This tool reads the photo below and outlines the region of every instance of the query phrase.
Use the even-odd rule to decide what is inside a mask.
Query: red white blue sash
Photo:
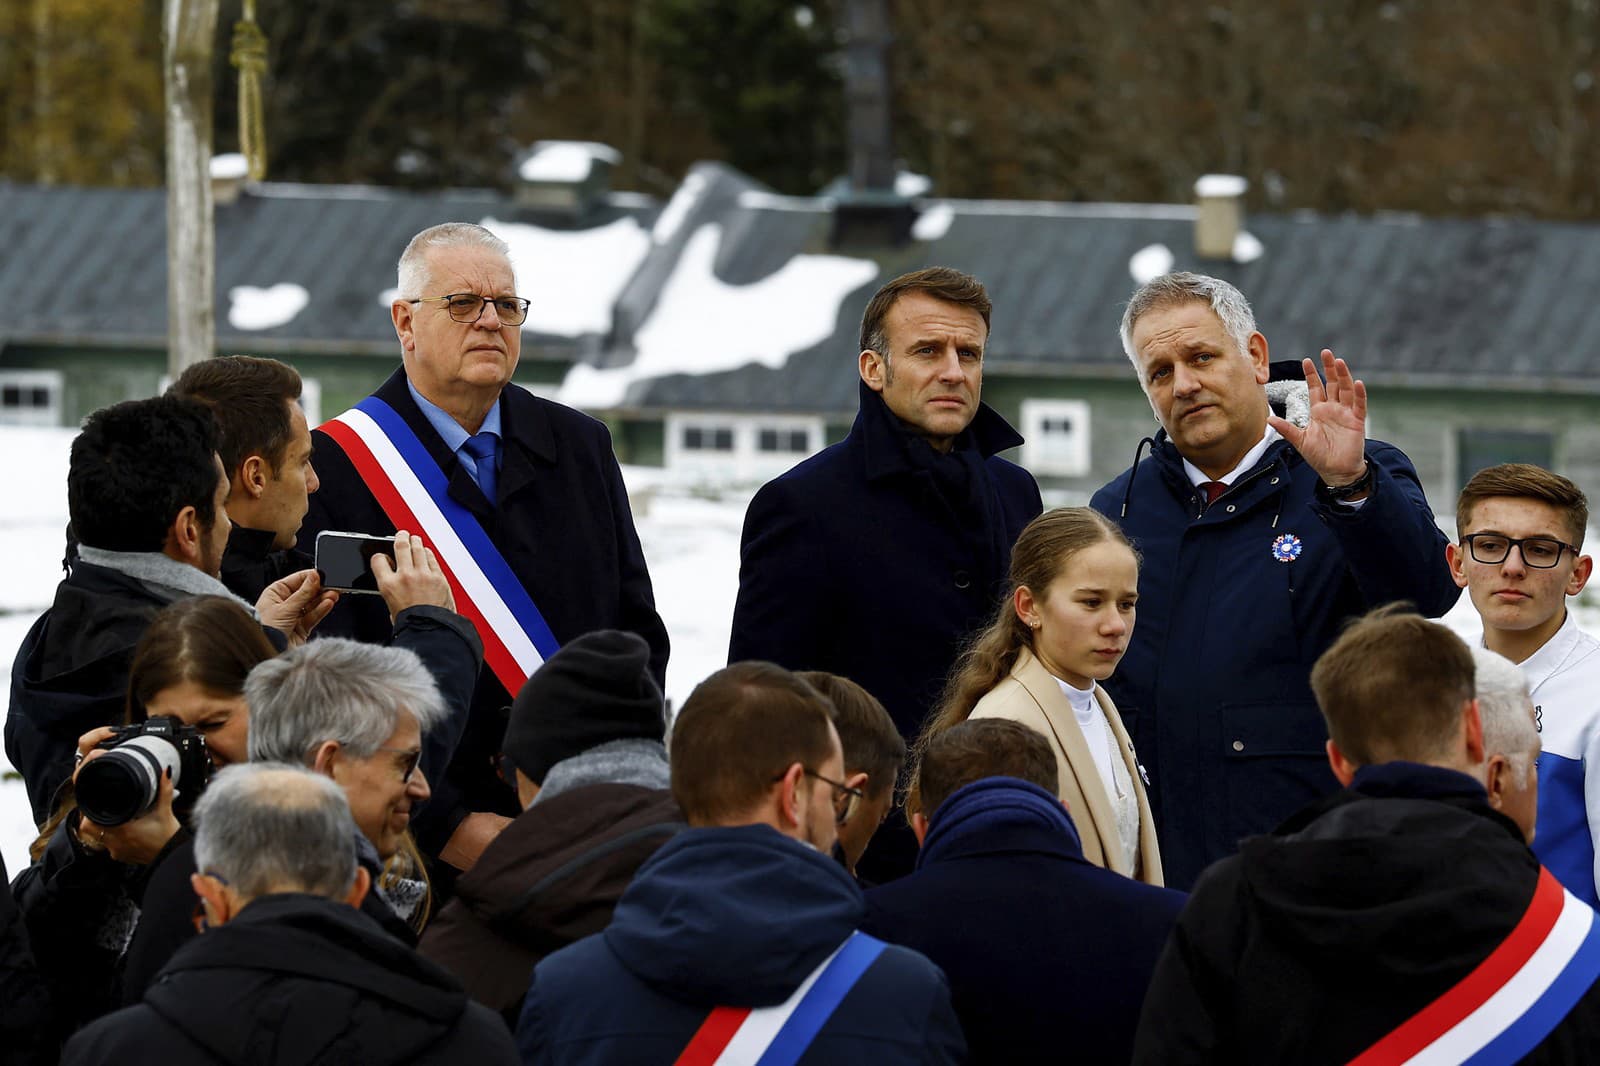
[[[448,478],[404,419],[383,400],[371,396],[319,428],[341,446],[395,528],[418,533],[435,553],[450,584],[458,611],[473,622],[485,646],[485,661],[509,693],[515,697],[528,677],[560,646],[522,584],[472,513],[448,495]]]
[[[1524,917],[1496,950],[1460,982],[1354,1060],[1351,1066],[1491,1064],[1515,1063],[1549,1035],[1600,975],[1600,923],[1594,910],[1567,891],[1548,870],[1542,868],[1535,893]]]
[[[858,932],[851,935],[836,951],[821,963],[783,1004],[759,1009],[721,1007],[713,1009],[675,1063],[682,1066],[791,1066],[801,1058],[825,1023],[886,946],[883,942]]]

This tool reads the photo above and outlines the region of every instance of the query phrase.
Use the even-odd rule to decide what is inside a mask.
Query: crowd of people
[[[1126,305],[1121,341],[1161,428],[1087,507],[1046,510],[1032,476],[998,455],[1022,440],[979,396],[993,306],[976,278],[938,266],[891,280],[866,305],[859,342],[860,412],[848,436],[762,488],[747,512],[728,662],[671,714],[661,688],[670,648],[604,424],[512,385],[526,312],[505,244],[478,226],[450,223],[419,232],[401,254],[392,314],[403,365],[373,394],[319,428],[306,424],[297,372],[276,360],[223,356],[189,369],[165,395],[94,412],[71,447],[65,579],[17,654],[4,736],[40,829],[27,866],[0,895],[0,1055],[30,1063],[794,1063],[1585,1062],[1600,1054],[1600,848],[1600,649],[1567,608],[1591,575],[1584,494],[1556,472],[1512,463],[1476,472],[1458,498],[1454,543],[1440,531],[1409,459],[1365,434],[1367,391],[1341,358],[1274,365],[1246,298],[1223,280],[1180,272],[1141,285]],[[324,581],[319,536],[389,537],[359,583]],[[1470,645],[1435,621],[1465,588],[1484,625]]]

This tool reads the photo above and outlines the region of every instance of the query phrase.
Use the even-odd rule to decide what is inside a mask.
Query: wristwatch
[[[1363,472],[1359,478],[1353,482],[1339,487],[1333,487],[1319,481],[1318,489],[1325,498],[1333,502],[1344,503],[1369,493],[1375,480],[1373,464],[1368,459],[1365,463]]]

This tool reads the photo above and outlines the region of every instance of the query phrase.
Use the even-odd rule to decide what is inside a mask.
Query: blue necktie
[[[496,473],[495,464],[497,449],[497,436],[492,433],[480,433],[469,438],[460,447],[471,459],[471,472],[484,495],[491,503],[497,503],[496,488]]]

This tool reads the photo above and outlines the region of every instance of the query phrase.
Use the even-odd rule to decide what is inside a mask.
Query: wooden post
[[[169,374],[175,379],[185,368],[212,356],[215,350],[213,205],[209,169],[212,150],[213,104],[211,67],[220,0],[165,0],[163,15],[167,201]]]

